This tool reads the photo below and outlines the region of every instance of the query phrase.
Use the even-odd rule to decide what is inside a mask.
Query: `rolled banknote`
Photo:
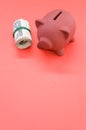
[[[13,25],[13,35],[16,45],[19,49],[24,49],[30,47],[32,44],[32,40],[30,26],[28,21],[23,19],[19,19],[15,21]]]

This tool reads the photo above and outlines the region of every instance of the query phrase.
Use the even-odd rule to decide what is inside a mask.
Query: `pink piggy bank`
[[[68,12],[64,10],[58,9],[56,10],[55,10],[49,13],[41,20],[36,20],[35,23],[37,28],[38,42],[39,40],[37,47],[41,49],[44,49],[53,51],[58,55],[63,55],[64,53],[64,47],[69,43],[73,41],[74,37],[74,35],[76,27],[75,21],[71,14]]]

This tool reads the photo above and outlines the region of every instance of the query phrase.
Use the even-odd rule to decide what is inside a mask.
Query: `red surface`
[[[85,15],[86,9],[86,1],[84,0],[81,1],[77,0],[53,0],[55,1],[45,0],[42,1],[38,0],[14,0],[16,1],[8,0],[0,1],[0,130],[86,130],[86,13]],[[76,20],[77,25],[77,29],[75,37],[75,42],[69,45],[65,50],[65,55],[61,57],[56,56],[53,52],[42,51],[36,48],[37,42],[36,28],[34,23],[35,19],[42,18],[48,12],[57,8],[62,8],[67,10],[71,12],[74,16]],[[30,49],[24,50],[18,50],[15,46],[12,36],[13,29],[12,31],[14,20],[21,18],[27,19],[30,22],[31,26],[33,41],[33,45]]]

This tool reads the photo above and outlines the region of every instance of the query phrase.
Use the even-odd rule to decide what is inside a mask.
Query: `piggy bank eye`
[[[62,11],[61,11],[52,19],[55,20],[62,14]]]

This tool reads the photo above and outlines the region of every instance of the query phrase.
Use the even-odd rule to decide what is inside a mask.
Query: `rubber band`
[[[25,27],[20,27],[18,28],[14,31],[13,36],[14,38],[15,33],[20,30],[24,29],[30,32],[31,33],[30,29],[29,29]]]

